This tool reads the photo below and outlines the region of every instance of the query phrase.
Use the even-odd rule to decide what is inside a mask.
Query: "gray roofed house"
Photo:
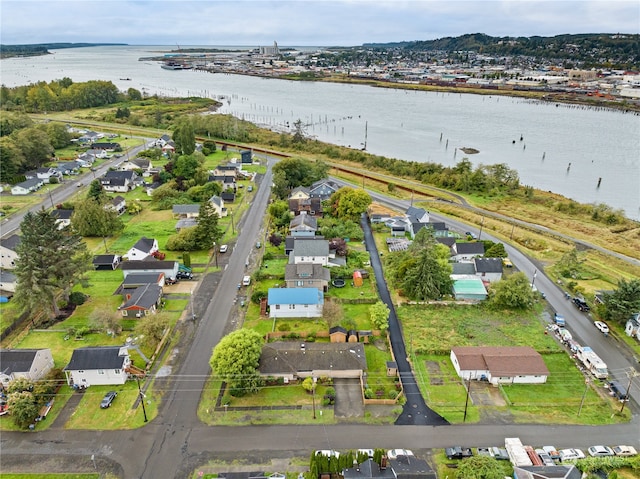
[[[158,251],[158,241],[152,238],[147,238],[143,236],[129,250],[126,255],[129,260],[142,260],[149,256]]]
[[[221,218],[227,216],[227,210],[224,205],[224,201],[220,196],[214,195],[210,198],[209,197],[209,202],[213,207],[215,211],[218,215]]]
[[[581,479],[582,473],[572,464],[562,464],[564,465],[542,466],[514,466],[514,479]]]
[[[425,209],[412,206],[410,206],[405,213],[409,218],[412,222],[425,223],[429,223],[429,213]]]
[[[54,361],[50,349],[47,348],[43,349],[0,349],[0,383],[5,387],[13,380],[22,377],[34,381],[41,379],[49,373],[54,366]]]
[[[56,223],[59,229],[62,229],[66,227],[71,225],[71,218],[74,212],[74,210],[59,209],[55,209],[50,212],[51,216],[56,219]]]
[[[21,241],[21,236],[14,234],[4,239],[0,239],[0,267],[3,269],[15,269],[15,261],[18,259],[17,248]]]
[[[162,287],[156,283],[151,284],[145,284],[138,287],[130,293],[126,292],[123,293],[125,301],[123,305],[119,308],[123,317],[137,318],[151,314],[155,314],[159,308],[162,298]],[[125,281],[129,278],[127,277]]]
[[[311,198],[320,198],[321,200],[325,200],[329,199],[331,195],[337,191],[340,187],[338,184],[330,180],[320,180],[311,185],[309,189],[309,194]]]
[[[137,184],[138,175],[133,171],[107,171],[104,176],[100,178],[100,182],[105,191],[116,192],[127,192],[135,188]]]
[[[183,218],[197,218],[199,215],[201,205],[196,203],[194,204],[179,204],[173,205],[172,210],[173,215]]]
[[[395,475],[396,479],[437,479],[437,475],[429,463],[422,459],[419,459],[414,456],[399,455],[394,459],[389,459],[389,463]]]
[[[317,222],[317,218],[306,213],[302,213],[302,214],[295,216],[290,222],[289,228],[292,236],[297,237],[305,237],[314,236],[318,228]]]
[[[173,261],[165,260],[167,261],[153,260],[143,260],[139,261],[125,261],[121,263],[120,268],[123,272],[124,278],[130,274],[138,272],[161,272],[165,274],[165,278],[170,278],[175,279],[179,269],[179,265],[178,261]]]
[[[299,378],[312,377],[331,377],[352,378],[359,377],[367,368],[366,358],[363,343],[303,343],[296,341],[271,342],[263,346],[258,368],[261,375],[287,378],[291,380]]]
[[[126,199],[120,195],[116,196],[109,202],[105,205],[105,209],[110,209],[115,211],[119,215],[126,213]]]
[[[321,241],[304,238],[295,238],[293,250],[289,256],[289,263],[313,263],[328,266],[329,260],[329,242],[325,240]]]
[[[31,178],[19,183],[12,186],[11,191],[12,195],[26,195],[41,188],[44,184],[44,180],[36,177],[37,178]]]
[[[474,258],[474,262],[476,271],[476,274],[486,281],[493,282],[498,281],[502,279],[503,267],[503,263],[501,258]]]
[[[13,273],[0,269],[0,291],[2,292],[15,293],[16,284],[17,278]]]
[[[345,469],[341,472],[344,479],[396,479],[394,472],[390,467],[383,468],[371,458],[364,462],[350,468]]]
[[[91,385],[111,385],[124,384],[128,378],[128,374],[127,370],[131,363],[127,347],[113,346],[87,347],[75,349],[67,366],[63,369],[67,379],[67,383],[71,386],[88,387]]]
[[[117,268],[121,261],[121,257],[117,255],[97,255],[93,257],[92,264],[96,270],[103,270],[107,269],[114,270]]]
[[[470,261],[475,257],[484,255],[484,244],[480,242],[456,242],[452,248],[452,259],[455,261]]]
[[[296,241],[296,237],[292,236],[287,236],[285,239],[285,255],[289,256],[290,254],[293,250],[295,241]],[[320,235],[317,235],[313,236],[306,237],[303,239],[314,240],[324,240],[326,241],[324,237]]]
[[[327,291],[330,279],[330,270],[320,264],[304,263],[294,264],[290,263],[285,266],[285,280],[287,288],[314,287],[325,292]]]
[[[451,276],[475,276],[476,274],[475,264],[472,262],[464,262],[460,263],[452,263],[452,272]]]
[[[162,287],[165,283],[164,281],[165,277],[163,272],[143,272],[141,273],[132,273],[127,276],[115,292],[114,295],[127,293],[130,294],[137,288],[149,284],[155,284]]]

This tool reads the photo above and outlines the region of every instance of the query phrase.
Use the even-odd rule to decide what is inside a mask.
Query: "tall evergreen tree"
[[[105,208],[103,204],[93,198],[88,198],[76,206],[71,219],[71,223],[76,233],[84,237],[102,237],[106,251],[106,237],[110,237],[122,231],[125,226],[115,210],[111,208]]]
[[[195,150],[195,134],[193,125],[190,119],[186,118],[181,120],[177,125],[174,130],[172,138],[176,145],[176,152],[182,155],[191,155]]]
[[[57,317],[60,313],[58,302],[60,298],[67,300],[74,285],[84,282],[84,275],[90,268],[89,254],[80,237],[68,231],[58,229],[55,219],[46,210],[42,209],[36,213],[30,212],[26,214],[21,225],[21,241],[17,248],[18,257],[15,270],[17,284],[14,299],[18,305],[31,314],[42,311],[50,317]]]
[[[219,226],[219,217],[213,206],[209,201],[206,201],[201,204],[199,212],[198,223],[196,227],[196,239],[197,247],[203,249],[208,249],[212,247],[214,242],[219,242],[222,235],[222,232]]]

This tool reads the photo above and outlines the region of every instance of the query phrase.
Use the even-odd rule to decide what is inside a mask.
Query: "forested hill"
[[[609,63],[627,65],[638,65],[640,61],[640,34],[568,34],[549,37],[536,36],[528,37],[493,37],[479,32],[455,37],[446,37],[434,40],[378,44],[364,44],[363,46],[371,48],[393,48],[410,51],[426,51],[473,52],[494,56],[526,56],[549,60],[554,59],[575,61],[586,66],[603,66]]]
[[[80,48],[81,47],[110,46],[127,45],[122,43],[73,43],[64,42],[60,43],[23,44],[9,45],[0,44],[0,58],[6,58],[18,56],[35,56],[48,54],[50,49]]]

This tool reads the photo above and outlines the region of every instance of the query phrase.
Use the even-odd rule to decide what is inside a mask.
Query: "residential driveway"
[[[338,418],[363,417],[365,409],[363,401],[359,379],[335,378],[333,381],[333,385],[336,394],[336,398],[334,408],[334,416]]]

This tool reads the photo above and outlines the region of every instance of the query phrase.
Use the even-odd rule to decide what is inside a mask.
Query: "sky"
[[[245,45],[250,46],[271,45],[276,40],[279,46],[354,46],[366,43],[428,40],[471,33],[483,33],[493,36],[550,36],[569,33],[640,33],[640,3],[636,0],[567,0],[563,1],[543,0],[293,0],[198,0],[194,1],[152,0],[143,1],[125,0],[0,0],[0,42],[4,44],[21,44],[56,42],[127,43],[133,45]]]

